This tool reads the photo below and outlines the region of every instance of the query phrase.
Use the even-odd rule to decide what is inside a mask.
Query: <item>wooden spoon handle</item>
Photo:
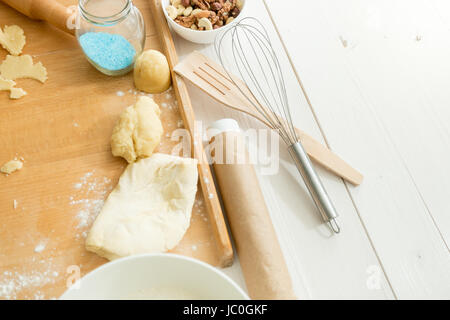
[[[66,7],[55,0],[0,0],[1,1],[30,18],[32,19],[45,21],[59,29],[74,35],[75,29],[68,29],[67,22],[71,15],[71,11]]]

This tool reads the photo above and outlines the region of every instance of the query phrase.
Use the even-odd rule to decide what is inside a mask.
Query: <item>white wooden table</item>
[[[354,187],[318,167],[319,173],[340,215],[341,234],[330,237],[316,214],[299,175],[289,160],[287,152],[282,151],[280,171],[275,175],[260,176],[261,184],[299,299],[353,299],[450,299],[450,71],[450,3],[445,0],[317,0],[249,0],[247,13],[258,18],[266,25],[276,46],[285,73],[295,124],[331,148],[365,175],[363,185]],[[260,128],[261,124],[244,115],[227,110],[194,87],[189,86],[197,117],[207,123],[226,117],[236,118],[243,129],[253,127]],[[215,59],[214,47],[196,45],[174,36],[180,58],[195,49]],[[240,267],[237,263],[225,271],[245,287]],[[306,90],[307,98],[301,94],[301,85]]]

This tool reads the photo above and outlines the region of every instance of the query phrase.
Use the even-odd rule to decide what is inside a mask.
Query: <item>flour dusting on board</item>
[[[77,231],[76,238],[81,239],[86,238],[88,229],[102,209],[106,196],[112,189],[111,180],[107,177],[98,177],[94,175],[95,169],[83,175],[77,182],[73,184],[73,188],[77,193],[69,197],[69,204],[77,207],[78,210],[76,214],[77,223],[76,227]]]
[[[56,283],[60,274],[57,270],[60,269],[54,265],[52,256],[50,258],[41,260],[36,263],[38,267],[34,270],[26,272],[21,271],[16,267],[13,269],[0,273],[0,299],[17,299],[19,294],[24,290],[28,290],[34,292],[30,295],[21,296],[22,299],[33,299],[37,300],[51,298],[47,296],[39,289],[47,285],[52,285]]]
[[[42,241],[34,248],[34,252],[39,253],[43,251],[44,251],[44,248],[45,250],[47,244],[46,241]]]

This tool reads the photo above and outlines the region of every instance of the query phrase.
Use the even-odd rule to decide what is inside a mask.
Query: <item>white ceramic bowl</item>
[[[76,284],[71,286],[59,299],[66,300],[75,300],[84,299],[88,300],[109,299],[193,299],[242,300],[249,299],[243,290],[227,276],[215,268],[205,263],[195,259],[183,256],[171,254],[147,254],[127,257],[110,262],[94,270],[85,276]]]
[[[243,16],[243,12],[245,12],[246,2],[247,1],[243,1],[243,6],[240,13],[235,20],[226,25],[214,30],[194,30],[181,26],[168,16],[166,9],[166,7],[170,5],[170,0],[162,0],[161,3],[164,14],[169,24],[174,31],[183,38],[187,40],[195,43],[204,44],[212,43],[215,39],[218,34],[229,29],[233,25],[237,23]]]

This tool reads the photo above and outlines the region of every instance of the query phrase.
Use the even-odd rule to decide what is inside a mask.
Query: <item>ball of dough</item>
[[[171,82],[170,69],[166,57],[161,52],[154,50],[146,50],[136,60],[134,68],[134,81],[137,89],[150,93],[160,93],[165,91],[170,88]]]
[[[160,107],[150,98],[145,96],[141,96],[136,103],[136,104],[125,109],[120,116],[119,120],[113,130],[111,141],[112,154],[115,156],[120,156],[126,159],[128,163],[132,163],[141,158],[149,157],[160,143],[163,130],[162,124],[160,120]]]

